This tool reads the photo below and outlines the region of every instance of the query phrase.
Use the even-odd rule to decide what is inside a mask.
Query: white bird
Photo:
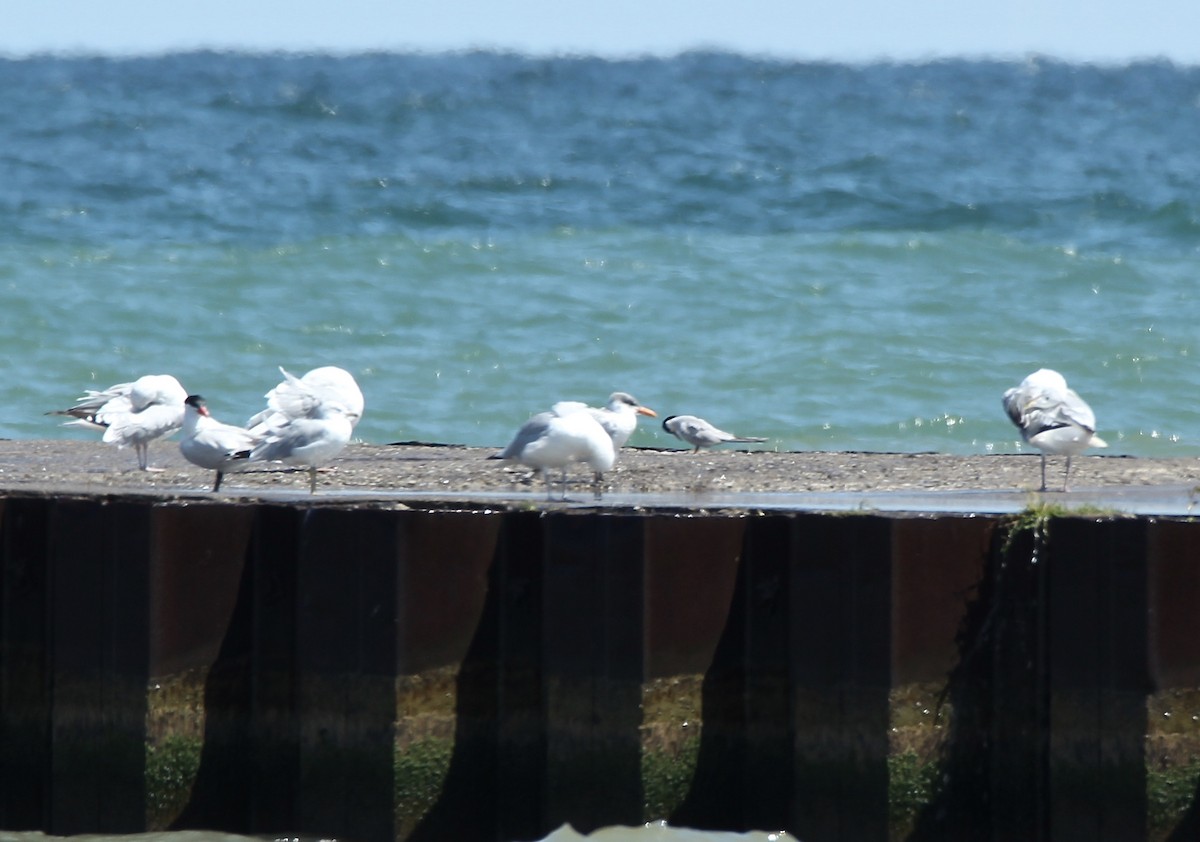
[[[1107,443],[1095,434],[1096,423],[1093,411],[1079,395],[1068,387],[1065,379],[1059,372],[1049,369],[1039,369],[1028,376],[1016,387],[1007,390],[1002,397],[1003,405],[1009,417],[1020,430],[1024,439],[1041,451],[1041,492],[1046,490],[1046,454],[1067,455],[1063,492],[1068,490],[1072,456],[1081,453],[1089,447],[1106,447]]]
[[[760,443],[768,440],[761,437],[744,437],[735,435],[717,428],[704,419],[690,415],[672,415],[663,420],[662,426],[665,430],[681,440],[693,446],[693,452],[699,452],[700,449],[731,442],[742,443]]]
[[[187,460],[196,465],[216,472],[215,480],[212,491],[218,491],[225,473],[245,467],[248,463],[252,449],[261,441],[260,437],[243,428],[218,422],[210,413],[203,398],[197,394],[186,397],[182,439],[180,443],[180,451]]]
[[[300,414],[292,415],[282,411],[271,415],[251,432],[262,430],[263,441],[254,448],[250,455],[251,461],[273,461],[307,468],[310,478],[310,493],[315,493],[317,469],[337,456],[350,441],[353,429],[354,409],[347,407],[316,387],[311,387],[280,368],[285,377],[287,398],[279,402]],[[278,397],[280,390],[277,386],[275,392]]]
[[[263,433],[271,426],[278,426],[289,419],[308,417],[313,413],[315,404],[320,403],[341,405],[352,427],[356,426],[363,413],[365,402],[360,388],[352,375],[344,369],[334,366],[325,366],[310,370],[298,380],[281,367],[279,368],[285,379],[266,393],[267,407],[249,419],[246,426],[258,433]]]
[[[613,440],[583,403],[563,401],[555,404],[550,411],[536,414],[520,428],[508,446],[501,452],[489,458],[513,461],[542,473],[546,483],[548,501],[553,498],[549,469],[561,469],[562,499],[566,499],[567,467],[574,462],[585,462],[594,471],[594,494],[600,500],[603,473],[611,469],[615,461],[616,451]]]
[[[65,423],[69,426],[80,426],[90,429],[103,430],[103,441],[121,448],[134,446],[140,470],[153,470],[148,463],[148,448],[151,441],[173,434],[183,426],[184,404],[187,394],[176,378],[170,375],[145,375],[132,382],[117,384],[104,390],[89,390],[70,408],[47,413],[71,416],[74,420]]]
[[[624,445],[636,429],[639,415],[657,417],[657,412],[641,404],[629,393],[617,391],[611,394],[606,405],[601,408],[588,407],[588,411],[601,425],[610,436],[617,451]]]

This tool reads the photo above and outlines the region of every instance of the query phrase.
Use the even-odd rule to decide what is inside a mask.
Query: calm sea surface
[[[84,437],[41,413],[68,405],[86,387],[101,387],[145,373],[172,372],[226,421],[240,422],[259,408],[281,365],[297,373],[331,363],[353,371],[368,399],[359,435],[368,442],[415,440],[500,446],[530,414],[564,398],[598,403],[620,388],[664,414],[694,413],[780,449],[1016,452],[1020,441],[1000,409],[1000,393],[1036,367],[1057,367],[1092,405],[1112,454],[1200,456],[1200,91],[1200,69],[1154,63],[1106,68],[1055,63],[807,64],[698,53],[664,60],[534,59],[506,54],[311,56],[197,54],[130,60],[47,58],[0,61],[0,358],[3,368],[0,437]],[[642,425],[632,445],[676,445],[653,422]]]

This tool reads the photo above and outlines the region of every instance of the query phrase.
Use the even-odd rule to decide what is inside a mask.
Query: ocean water
[[[770,61],[710,52],[630,61],[498,54],[315,56],[198,53],[126,60],[53,57],[0,61],[0,437],[86,437],[43,415],[91,389],[154,372],[172,372],[223,420],[239,423],[258,409],[281,364],[296,374],[319,365],[342,365],[357,376],[367,399],[361,439],[502,445],[528,416],[563,398],[599,403],[620,388],[665,415],[692,413],[783,450],[1018,452],[1022,443],[1000,408],[1000,394],[1038,366],[1058,368],[1094,409],[1111,454],[1200,455],[1200,335],[1200,69],[1155,62],[1105,68],[1048,61],[846,65]],[[643,424],[631,445],[681,446],[652,422]]]

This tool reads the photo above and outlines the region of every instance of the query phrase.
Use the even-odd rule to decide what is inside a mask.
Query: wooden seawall
[[[793,511],[566,508],[374,501],[228,499],[8,492],[0,507],[0,827],[62,834],[180,828],[321,835],[353,840],[535,839],[567,821],[579,830],[665,818],[678,825],[726,829],[785,829],[806,842],[906,839],[1195,839],[1200,833],[1200,526],[1182,518],[838,514]]]

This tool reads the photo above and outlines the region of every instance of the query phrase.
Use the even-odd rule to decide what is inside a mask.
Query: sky
[[[614,57],[673,54],[691,49],[720,48],[757,56],[802,60],[870,61],[880,59],[911,61],[953,56],[1016,58],[1040,55],[1080,62],[1119,63],[1144,59],[1166,59],[1182,64],[1200,64],[1200,2],[1193,0],[667,0],[263,0],[19,0],[6,4],[0,35],[0,55],[17,57],[44,52],[111,55],[150,54],[198,48],[339,53],[375,50],[433,52],[489,48],[535,54],[586,54]]]

